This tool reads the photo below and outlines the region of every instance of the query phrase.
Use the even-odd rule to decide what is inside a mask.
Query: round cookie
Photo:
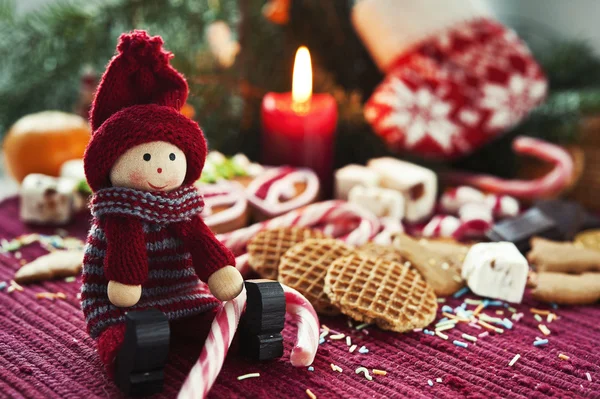
[[[326,236],[319,231],[307,228],[293,227],[286,227],[282,228],[261,231],[248,243],[247,247],[249,256],[248,261],[249,265],[263,278],[277,280],[278,268],[281,258],[285,253],[289,249],[296,244],[311,238],[322,238]]]
[[[355,250],[339,240],[331,239],[309,239],[290,248],[283,256],[279,265],[279,272],[278,281],[299,291],[308,299],[318,313],[329,315],[339,314],[339,310],[333,306],[324,291],[325,276],[329,267],[336,259],[353,254]]]

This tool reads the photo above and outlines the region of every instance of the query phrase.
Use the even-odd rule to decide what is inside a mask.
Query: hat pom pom
[[[172,58],[172,53],[163,50],[163,39],[159,36],[150,37],[145,31],[139,30],[135,30],[130,33],[121,34],[117,48],[118,52],[130,65],[130,67],[141,67],[150,68],[155,71],[159,70],[168,64],[170,58]]]

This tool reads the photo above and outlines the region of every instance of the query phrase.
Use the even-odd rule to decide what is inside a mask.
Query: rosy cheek
[[[143,173],[141,171],[137,170],[132,172],[131,172],[128,177],[130,182],[138,185],[142,185],[146,184],[146,180]]]

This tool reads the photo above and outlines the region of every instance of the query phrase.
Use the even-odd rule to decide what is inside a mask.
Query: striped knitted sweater
[[[81,293],[81,304],[90,335],[96,339],[106,328],[123,322],[127,311],[155,308],[163,311],[170,320],[202,313],[216,306],[219,301],[210,294],[206,284],[199,279],[206,281],[213,272],[227,265],[234,265],[235,258],[214,236],[199,217],[197,209],[191,212],[182,204],[176,204],[172,216],[164,208],[164,201],[158,201],[162,196],[128,189],[110,189],[112,193],[118,192],[120,199],[119,203],[101,190],[93,197],[91,209],[94,217],[87,241],[83,267],[83,281]],[[109,303],[107,288],[110,279],[126,284],[142,284],[141,300],[134,306],[129,308],[120,308]],[[144,213],[145,217],[133,216],[129,210],[141,208],[150,210]],[[179,198],[190,197],[191,190],[174,193]],[[163,206],[158,216],[147,216]],[[160,223],[155,219],[160,216]]]

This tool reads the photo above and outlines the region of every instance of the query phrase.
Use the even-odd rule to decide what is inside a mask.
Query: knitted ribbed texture
[[[541,334],[529,311],[530,306],[549,307],[532,301],[528,294],[524,304],[516,307],[527,315],[502,335],[492,334],[465,349],[454,346],[451,342],[419,333],[400,334],[384,332],[372,327],[368,328],[369,334],[349,329],[344,317],[323,318],[322,322],[331,328],[350,335],[353,343],[369,348],[368,354],[350,353],[344,340],[330,341],[320,346],[312,372],[292,367],[288,361],[296,329],[287,323],[284,331],[285,347],[284,358],[274,361],[257,363],[242,359],[233,347],[209,398],[304,398],[307,387],[320,398],[490,398],[597,397],[600,390],[600,324],[600,306],[562,307],[556,310],[560,320],[547,324],[551,331],[549,346],[536,348],[531,343]],[[94,342],[85,331],[85,323],[76,296],[81,278],[74,284],[60,280],[27,286],[24,292],[0,293],[0,398],[120,398],[120,394],[105,372]],[[193,363],[199,354],[203,342],[186,341],[176,332],[169,359],[163,393],[152,398],[174,398]],[[12,199],[0,204],[0,238],[11,238],[29,231],[15,217],[18,213],[17,201]],[[10,254],[0,254],[0,281],[8,281],[20,263]],[[388,376],[375,376],[372,382],[353,372],[359,366],[388,370]],[[44,291],[65,292],[68,298],[63,301],[35,300],[35,293]],[[80,217],[69,229],[69,233],[84,238],[89,227],[85,217]],[[21,250],[24,258],[29,260],[45,252],[35,245]],[[237,382],[236,377],[251,372],[261,372],[261,377]],[[482,332],[462,324],[460,330],[475,335]],[[507,365],[517,352],[522,356],[512,368]],[[444,382],[429,387],[426,380],[439,378]],[[343,368],[343,373],[331,371],[330,362]],[[451,338],[457,339],[460,335],[456,330],[446,331]],[[569,361],[558,360],[559,352],[571,356]],[[457,306],[463,298],[447,302],[451,306]],[[54,228],[35,230],[52,234]],[[593,382],[587,381],[586,372],[590,372]],[[180,331],[190,332],[185,325]]]
[[[123,109],[134,105],[147,104],[163,105],[172,108],[177,111],[184,105],[187,98],[188,88],[186,80],[168,63],[173,54],[162,49],[163,41],[159,36],[150,37],[145,31],[135,30],[130,33],[120,35],[117,47],[118,54],[111,60],[99,84],[90,115],[92,130],[97,130],[110,116]]]
[[[108,188],[97,191],[91,200],[92,226],[88,235],[83,268],[82,307],[91,337],[97,338],[106,328],[123,323],[125,312],[129,310],[141,310],[152,307],[163,311],[170,320],[186,317],[201,313],[215,306],[218,302],[198,278],[206,281],[211,274],[222,267],[235,264],[234,255],[218,241],[205,225],[199,215],[203,208],[203,199],[194,188],[189,186],[167,193],[152,193],[126,188]],[[107,285],[110,280],[133,285],[142,285],[142,297],[134,307],[125,309],[112,305],[107,296]],[[101,339],[98,344],[102,356],[113,352],[119,343],[114,332],[109,332],[110,339]],[[102,342],[106,342],[110,345],[106,348]]]
[[[93,133],[84,157],[86,178],[93,191],[111,186],[109,178],[110,170],[118,158],[129,149],[139,144],[155,141],[168,141],[183,151],[187,160],[187,172],[183,184],[190,184],[196,181],[200,176],[207,152],[205,139],[197,123],[180,114],[179,110],[185,103],[189,89],[184,78],[168,63],[172,55],[162,49],[163,40],[159,37],[149,37],[145,31],[134,31],[129,34],[123,34],[117,47],[118,53],[110,62],[102,78],[94,98],[90,117]]]

